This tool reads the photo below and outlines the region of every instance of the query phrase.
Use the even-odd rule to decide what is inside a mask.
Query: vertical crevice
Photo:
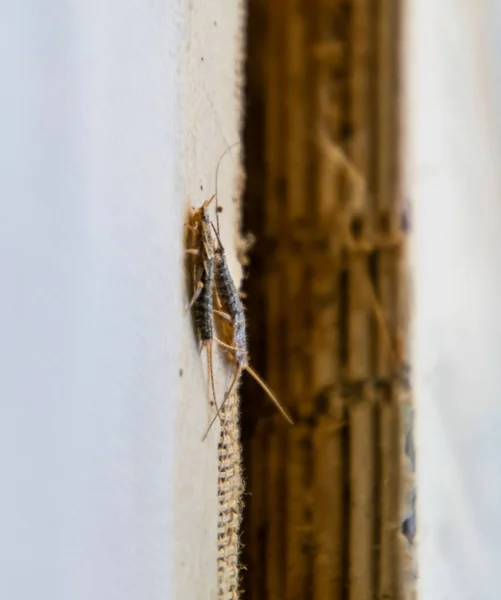
[[[244,512],[242,562],[250,567],[243,574],[243,587],[251,600],[302,598],[343,600],[389,598],[396,588],[397,542],[389,523],[399,520],[400,448],[399,404],[392,395],[394,367],[387,337],[395,346],[398,290],[397,264],[401,246],[393,241],[397,211],[396,68],[394,31],[398,0],[316,0],[312,2],[248,0],[246,121],[243,131],[247,180],[243,207],[244,231],[255,235],[248,276],[244,281],[252,362],[296,419],[296,427],[286,426],[255,385],[245,378],[242,388],[242,434],[249,507]],[[328,138],[351,163],[351,172],[344,162],[331,159],[313,138],[319,124]],[[352,173],[366,184],[361,194]],[[413,525],[405,521],[405,532]]]

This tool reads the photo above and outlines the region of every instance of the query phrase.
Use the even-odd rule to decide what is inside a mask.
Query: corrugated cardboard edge
[[[226,430],[221,430],[220,441],[218,448],[218,498],[219,504],[218,527],[218,583],[219,587],[218,598],[223,599],[235,599],[239,597],[239,535],[242,513],[242,495],[243,487],[241,461],[241,446],[239,440],[239,403],[238,392],[230,396],[225,407],[222,412]]]

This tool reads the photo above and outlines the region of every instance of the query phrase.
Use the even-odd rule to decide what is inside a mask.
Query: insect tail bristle
[[[242,368],[240,366],[236,371],[232,381],[225,395],[225,400],[229,397],[233,390],[242,372]]]
[[[276,397],[270,389],[253,368],[246,364],[245,369],[255,380],[262,388],[273,402],[284,417],[292,426],[294,423],[293,419],[290,417]]]
[[[214,404],[216,408],[218,415],[220,414],[217,408],[217,400],[215,388],[213,368],[212,355],[212,342],[207,343],[207,358],[208,378],[210,381],[211,389],[213,396]]]
[[[208,436],[218,416],[217,414],[216,414],[211,421],[203,437],[202,438],[202,442],[204,442]],[[220,421],[222,425],[222,421],[220,417]],[[217,408],[217,404],[216,406],[216,410],[218,410]]]
[[[242,369],[238,368],[228,390],[225,394],[223,401],[218,409],[216,403],[216,410],[218,410],[218,413],[222,410],[234,387],[241,373]],[[217,417],[217,415],[215,415],[210,424],[204,436],[202,441],[204,441],[208,435]],[[225,427],[225,431],[232,440],[233,438],[229,433]],[[221,422],[224,428],[223,422],[221,416],[220,418]]]

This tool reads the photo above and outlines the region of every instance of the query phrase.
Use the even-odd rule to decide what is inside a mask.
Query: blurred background
[[[247,185],[244,198],[244,229],[253,232],[258,240],[250,252],[249,276],[246,280],[252,358],[297,421],[290,429],[266,400],[262,401],[253,382],[245,385],[242,404],[244,460],[248,489],[242,535],[245,588],[251,598],[413,598],[415,573],[413,540],[415,535],[413,415],[410,384],[408,299],[406,253],[411,211],[403,191],[401,118],[402,12],[401,2],[318,2],[308,5],[284,0],[272,3],[251,0],[248,5],[247,72],[245,131]]]
[[[281,0],[232,3],[176,0],[162,2],[29,0],[4,2],[0,10],[0,179],[2,186],[0,230],[0,384],[2,415],[0,422],[0,597],[15,600],[203,599],[318,600],[495,600],[499,599],[501,462],[501,314],[500,57],[501,8],[496,0]],[[244,186],[235,150],[222,164],[219,186],[223,237],[235,281],[243,272],[252,363],[296,420],[290,428],[251,379],[244,374],[239,414],[235,403],[228,418],[241,422],[241,445],[229,451],[217,429],[202,443],[208,417],[206,382],[185,300],[182,242],[186,208],[198,205],[215,191],[216,162],[242,133]],[[216,386],[222,394],[228,372],[216,353]]]
[[[497,538],[501,520],[494,507],[501,491],[501,479],[495,465],[501,454],[495,431],[501,415],[498,399],[501,387],[496,380],[501,324],[495,304],[501,290],[497,267],[500,255],[499,194],[499,63],[495,40],[501,21],[495,2],[318,1],[308,5],[284,0],[271,4],[249,1],[246,118],[245,131],[247,179],[244,225],[257,236],[247,280],[253,358],[298,422],[291,430],[257,396],[252,382],[245,386],[243,409],[243,443],[249,493],[243,523],[244,585],[251,598],[496,598],[500,588],[493,574],[501,554]]]

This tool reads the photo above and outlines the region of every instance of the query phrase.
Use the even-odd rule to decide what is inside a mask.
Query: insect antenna
[[[224,156],[233,148],[243,142],[239,141],[229,146],[222,154],[219,159],[217,164],[215,176],[215,186],[216,208],[216,213],[217,231],[220,232],[219,219],[219,214],[218,195],[217,191],[218,187],[218,173],[221,162]]]

